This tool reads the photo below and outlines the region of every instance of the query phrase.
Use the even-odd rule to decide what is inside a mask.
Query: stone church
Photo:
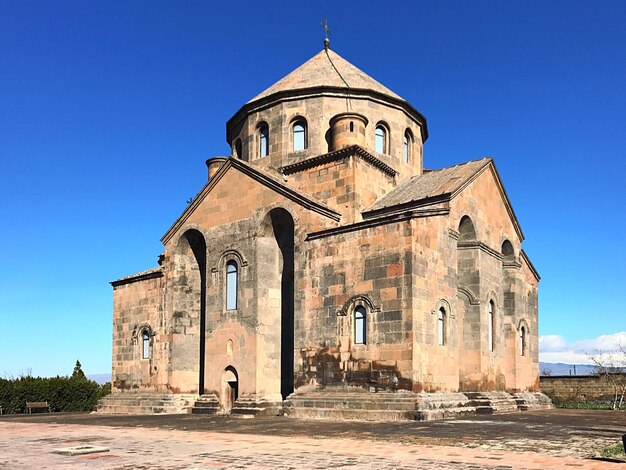
[[[207,159],[208,181],[162,237],[164,248],[157,267],[112,282],[114,301],[113,324],[113,394],[99,405],[102,412],[212,412],[281,413],[293,416],[340,417],[371,419],[427,419],[453,415],[455,411],[490,412],[548,405],[538,391],[538,274],[521,246],[524,236],[492,158],[484,158],[437,170],[424,169],[423,150],[428,137],[427,120],[415,107],[331,50],[327,43],[321,52],[243,105],[225,125],[231,156]]]

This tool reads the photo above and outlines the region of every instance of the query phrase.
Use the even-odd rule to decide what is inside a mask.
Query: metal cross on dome
[[[328,27],[327,18],[324,18],[323,22],[320,22],[320,24],[323,28],[325,32],[325,34],[324,45],[325,49],[328,49],[330,45],[330,40],[328,36],[332,34],[332,33]]]

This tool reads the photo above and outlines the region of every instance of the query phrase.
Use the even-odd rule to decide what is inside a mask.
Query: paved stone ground
[[[107,469],[299,469],[351,468],[376,469],[467,469],[626,468],[626,464],[613,463],[589,459],[595,449],[617,444],[626,430],[626,414],[622,412],[553,410],[547,411],[476,417],[448,421],[387,423],[310,421],[281,418],[242,419],[186,415],[170,416],[107,416],[91,414],[61,414],[0,417],[0,468],[15,469],[33,468],[48,469],[102,468]],[[53,449],[82,445],[104,446],[111,450],[107,453],[73,456],[54,455]]]

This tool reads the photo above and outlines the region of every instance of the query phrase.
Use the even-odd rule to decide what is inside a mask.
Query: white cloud
[[[557,351],[562,350],[567,344],[565,340],[562,336],[558,335],[545,335],[539,337],[539,348],[540,352],[544,352]]]
[[[626,332],[618,332],[613,334],[599,336],[595,338],[577,341],[570,344],[560,335],[547,335],[539,337],[539,355],[542,362],[574,364],[594,364],[589,355],[602,358],[606,362],[611,354],[615,354],[619,356],[620,346],[626,347]]]

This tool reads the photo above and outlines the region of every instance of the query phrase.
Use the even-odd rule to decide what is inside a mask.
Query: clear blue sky
[[[159,239],[206,180],[205,158],[230,153],[225,140],[225,123],[245,102],[322,49],[321,19],[327,15],[336,52],[411,102],[428,118],[430,137],[425,146],[425,166],[437,168],[490,155],[494,158],[527,239],[523,245],[542,277],[540,288],[540,334],[550,339],[543,346],[564,350],[626,330],[625,291],[626,69],[626,2],[621,1],[323,2],[270,2],[140,1],[0,1],[0,375],[31,372],[36,375],[70,374],[77,357],[88,374],[111,371],[112,280],[154,266],[162,248]]]

